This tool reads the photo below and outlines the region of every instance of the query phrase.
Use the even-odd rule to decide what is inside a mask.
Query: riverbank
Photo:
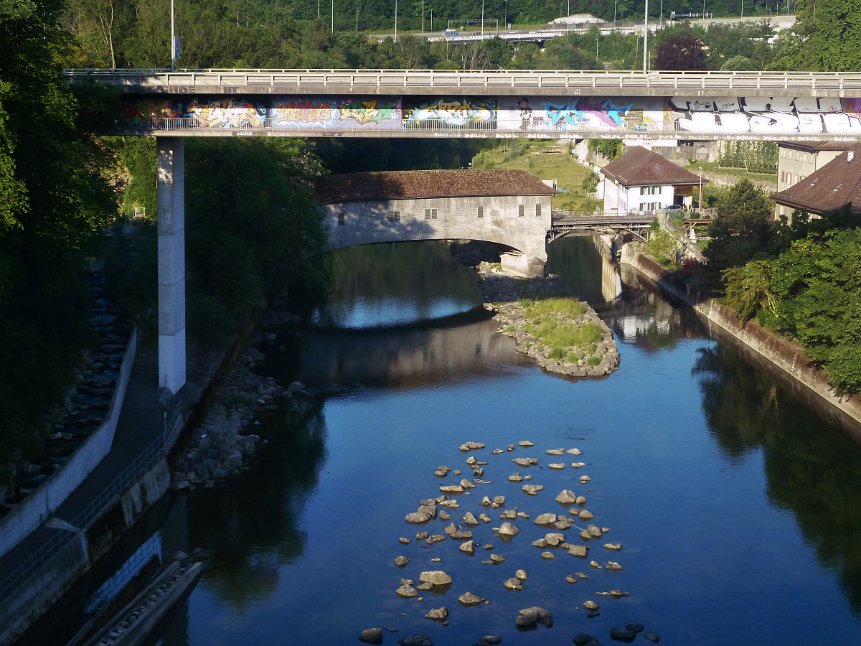
[[[791,340],[778,336],[755,321],[741,321],[733,310],[712,299],[698,299],[695,293],[655,261],[630,245],[625,245],[619,262],[629,265],[658,286],[665,294],[691,307],[706,324],[710,334],[723,342],[728,342],[752,358],[771,368],[770,373],[795,396],[803,400],[828,421],[845,429],[857,441],[861,444],[861,397],[838,394],[828,382],[826,375],[807,358],[802,347]]]
[[[590,306],[576,298],[563,280],[554,275],[543,278],[523,278],[504,272],[498,264],[483,262],[477,267],[481,292],[487,308],[494,312],[501,333],[514,338],[517,350],[528,355],[547,372],[573,377],[599,377],[608,375],[619,368],[619,353],[610,330]]]

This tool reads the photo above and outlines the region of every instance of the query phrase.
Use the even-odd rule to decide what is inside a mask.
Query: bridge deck
[[[119,85],[126,93],[161,94],[205,93],[218,95],[247,94],[284,94],[389,95],[393,94],[475,96],[490,95],[501,96],[527,93],[532,96],[577,95],[588,96],[650,96],[673,95],[698,96],[806,96],[829,97],[861,96],[861,73],[789,72],[758,71],[712,72],[558,71],[462,71],[408,70],[241,70],[166,70],[80,69],[64,71],[64,76],[72,82],[95,81]]]

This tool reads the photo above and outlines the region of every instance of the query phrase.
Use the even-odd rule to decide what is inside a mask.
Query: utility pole
[[[176,50],[175,23],[174,0],[171,0],[170,13],[171,36],[170,43],[170,51],[171,69],[172,71],[176,69]]]
[[[331,0],[331,25],[330,29],[332,34],[334,33],[334,0]]]
[[[484,0],[482,0],[481,13],[481,36],[485,35],[484,34],[484,12],[485,4]]]
[[[643,61],[643,72],[644,74],[648,72],[648,6],[649,8],[648,0],[645,0],[644,19],[644,33],[643,40],[644,44]]]
[[[395,0],[394,24],[394,41],[397,42],[397,28],[398,8],[398,2],[399,1]]]

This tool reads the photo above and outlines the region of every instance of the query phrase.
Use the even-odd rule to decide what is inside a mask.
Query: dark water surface
[[[663,644],[860,644],[861,634],[861,450],[842,432],[830,427],[730,351],[704,336],[697,322],[632,282],[615,303],[599,307],[621,345],[621,370],[603,380],[572,381],[546,374],[514,350],[510,339],[494,333],[494,321],[469,318],[381,330],[374,325],[406,324],[467,311],[479,302],[470,270],[449,262],[444,245],[407,245],[356,249],[335,257],[339,291],[319,320],[341,327],[281,338],[284,350],[270,356],[267,369],[287,382],[296,379],[328,392],[297,411],[279,410],[261,420],[261,434],[269,440],[249,473],[227,485],[178,497],[160,531],[164,552],[203,546],[210,553],[203,579],[160,637],[165,645],[272,644],[354,644],[361,629],[374,625],[398,630],[384,635],[386,645],[413,634],[428,634],[435,644],[471,644],[484,634],[500,634],[504,644],[570,644],[575,633],[588,632],[609,645],[611,627],[637,621],[661,635]],[[417,530],[441,534],[449,522],[436,519],[420,527],[403,522],[421,499],[439,496],[438,487],[472,475],[458,446],[469,439],[486,443],[488,448],[469,454],[486,461],[485,483],[457,497],[460,507],[449,512],[458,523],[466,511],[489,513],[493,521],[474,528],[476,555],[462,554],[452,539],[431,545],[414,539]],[[531,522],[540,512],[567,513],[553,498],[564,488],[585,496],[595,524],[611,531],[593,542],[588,559],[578,559],[557,548],[549,561],[530,543],[550,531]],[[554,267],[594,301],[615,291],[587,240],[556,242]],[[454,584],[445,592],[421,592],[422,601],[395,596],[401,580],[435,568],[451,574]],[[505,508],[528,512],[533,518],[514,521],[521,533],[507,543],[495,535],[500,510],[480,506],[482,496],[506,496]],[[552,613],[555,626],[522,633],[514,628],[517,609],[540,605]],[[506,477],[518,471],[546,488],[533,498]],[[521,567],[529,574],[522,591],[508,591],[502,584]],[[466,609],[456,598],[467,590],[487,598],[491,603]],[[447,627],[423,618],[427,610],[444,606],[450,611]],[[490,451],[522,440],[536,445],[493,456]],[[581,448],[582,456],[548,456],[544,449]],[[462,476],[434,477],[439,464],[465,470]],[[592,559],[603,566],[610,559],[624,566],[620,573],[589,567]],[[510,461],[517,456],[535,456],[540,464],[523,469]],[[599,615],[589,619],[581,604],[591,598],[600,605]],[[621,600],[594,595],[613,588],[631,593]],[[487,566],[485,543],[506,562]],[[401,570],[391,562],[400,553],[413,561]],[[578,571],[589,576],[572,585],[564,577]],[[583,543],[573,527],[564,532],[570,543]],[[622,543],[619,553],[602,548],[604,542]],[[546,465],[566,462],[561,471]]]

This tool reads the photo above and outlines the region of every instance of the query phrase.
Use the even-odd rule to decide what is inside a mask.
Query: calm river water
[[[297,378],[321,394],[296,411],[278,410],[261,419],[260,433],[269,441],[247,475],[226,485],[172,498],[154,535],[162,552],[202,547],[210,554],[202,580],[160,636],[164,645],[275,644],[354,644],[363,627],[387,627],[384,643],[423,633],[437,644],[472,644],[482,635],[499,634],[505,644],[570,644],[575,633],[586,632],[609,644],[611,627],[637,621],[661,636],[661,644],[861,644],[861,450],[844,433],[828,425],[728,349],[708,338],[696,321],[626,277],[624,286],[601,262],[588,240],[563,240],[552,249],[553,266],[603,313],[621,348],[621,370],[605,379],[573,381],[546,374],[513,350],[513,343],[473,309],[480,301],[472,271],[451,261],[447,247],[430,242],[339,251],[335,258],[335,292],[315,331],[279,338],[282,349],[270,355],[265,369],[288,383]],[[447,510],[458,524],[465,512],[487,513],[492,521],[472,528],[477,547],[473,557],[459,551],[460,540],[416,541],[417,531],[441,534],[450,521],[437,518],[420,527],[403,521],[422,499],[440,495],[438,487],[473,475],[465,462],[469,454],[486,463],[482,484],[455,497],[460,508]],[[564,531],[569,542],[591,546],[586,560],[530,543],[554,530],[532,523],[540,513],[566,514],[569,507],[553,500],[563,488],[585,496],[594,521],[575,520],[579,529],[590,523],[610,530],[604,537],[584,542],[575,526]],[[401,580],[440,568],[454,579],[448,590],[420,592],[421,600],[396,596]],[[554,627],[519,633],[514,624],[518,609],[538,605],[552,612]],[[507,542],[495,535],[503,509],[516,509],[532,516],[513,521],[521,533]],[[531,497],[507,477],[517,471],[545,489]],[[502,584],[522,568],[528,573],[522,591],[508,591]],[[426,611],[443,606],[450,610],[447,626],[425,619]],[[490,603],[464,608],[457,597],[470,590]],[[485,442],[487,448],[466,454],[457,449],[465,441]],[[544,450],[577,447],[583,455],[548,456]],[[482,497],[506,496],[502,508],[482,507]],[[435,477],[439,465],[464,470],[461,476]],[[517,457],[536,457],[539,464],[522,468],[511,461]],[[525,439],[535,446],[491,454]],[[591,598],[600,606],[591,619],[582,603]],[[595,594],[615,589],[630,593],[618,599]],[[392,563],[398,554],[413,560],[401,569]],[[500,565],[485,564],[491,553],[506,557]],[[607,571],[607,561],[619,562],[622,571]],[[621,543],[621,551],[606,550],[603,543]]]

